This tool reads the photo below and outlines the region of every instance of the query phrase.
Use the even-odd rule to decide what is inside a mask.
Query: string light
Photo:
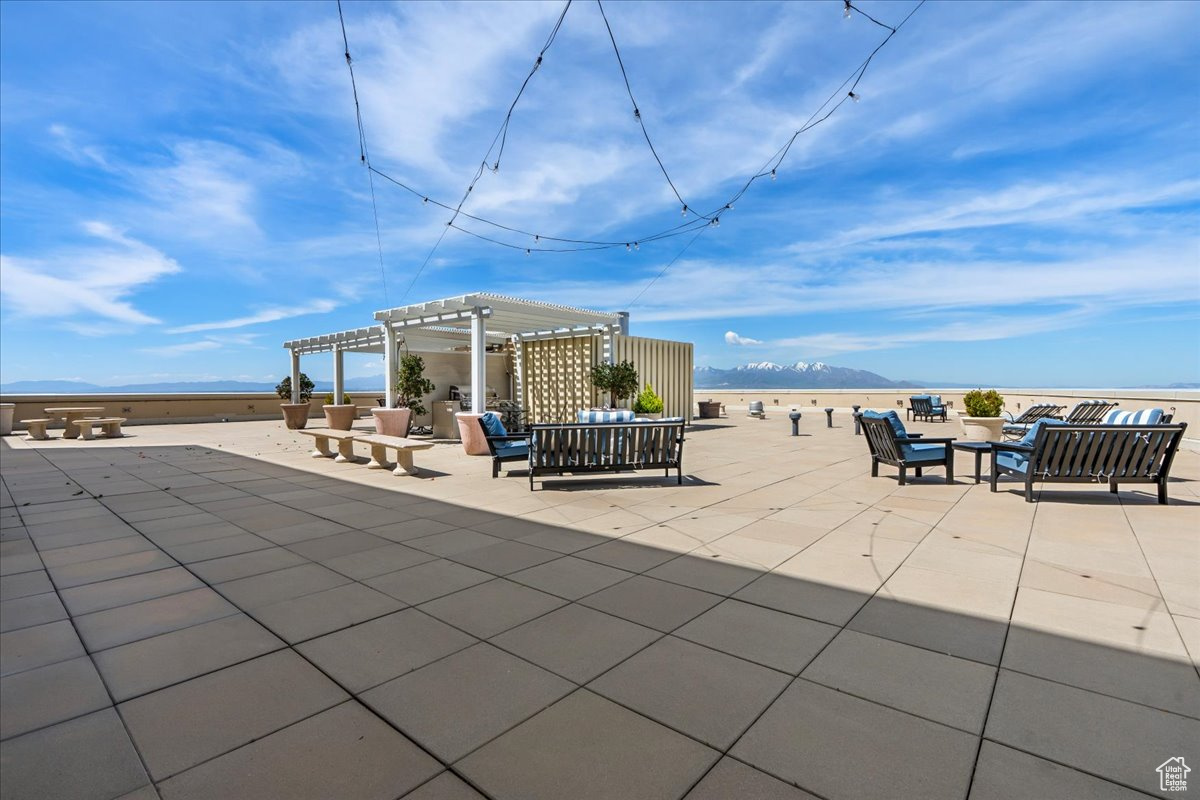
[[[625,248],[627,252],[631,252],[631,246],[629,243],[625,243]]]
[[[851,8],[852,8],[850,0],[844,0],[843,19],[850,19],[851,15]]]
[[[734,202],[742,196],[756,180],[769,176],[773,182],[777,180],[777,169],[787,156],[796,139],[805,132],[827,120],[841,104],[832,102],[839,95],[836,90],[766,163],[760,171],[750,176],[730,200],[715,211],[706,214],[696,211],[683,201],[666,171],[645,130],[639,107],[634,103],[635,118],[642,124],[644,136],[662,171],[672,189],[681,203],[681,216],[687,219],[690,211],[695,217],[677,226],[640,238],[633,246],[640,250],[639,241],[655,241],[718,226],[719,222],[713,224],[718,214],[734,208]],[[422,198],[424,204],[431,202],[454,213],[446,226],[491,243],[515,249],[530,249],[484,236],[454,223],[459,216],[508,232],[530,236],[536,244],[543,245],[547,241],[577,246],[565,247],[536,247],[541,252],[576,252],[614,248],[624,245],[629,251],[630,241],[609,241],[565,238],[541,235],[502,224],[486,218],[470,214],[462,210],[463,203],[470,194],[478,178],[478,174],[468,187],[463,199],[457,206],[451,206],[423,195],[404,183],[368,164],[369,171]],[[849,91],[843,97],[858,103],[860,96],[855,90],[875,56],[890,40],[895,33],[924,5],[925,0],[920,0],[900,23],[894,28],[871,18],[856,7],[845,4],[890,32],[851,74],[839,88],[844,91],[847,84],[851,85]],[[516,104],[515,100],[497,136],[502,151],[506,138],[508,121]],[[629,91],[629,82],[610,26],[608,30]],[[487,157],[481,164],[480,173],[485,169],[497,172],[499,164],[499,154],[494,163],[489,164]],[[547,43],[546,48],[552,42],[570,5],[569,1]],[[540,54],[530,75],[534,73],[542,60]],[[495,139],[488,155],[496,144]]]

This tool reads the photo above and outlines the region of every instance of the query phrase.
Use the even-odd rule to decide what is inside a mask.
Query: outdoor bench
[[[536,476],[660,469],[669,477],[671,469],[677,470],[677,483],[682,484],[682,451],[684,439],[684,419],[614,423],[537,424],[531,427],[529,446],[529,475],[531,491]]]
[[[94,428],[98,426],[102,428],[105,436],[111,438],[117,438],[122,437],[121,424],[128,420],[125,418],[81,418],[72,420],[66,424],[75,426],[78,430],[80,439],[89,440],[94,438]]]
[[[1061,424],[1042,424],[1030,443],[992,443],[991,491],[996,493],[998,476],[1002,473],[1024,479],[1025,501],[1033,503],[1033,482],[1043,482],[1108,484],[1111,493],[1116,493],[1121,483],[1143,483],[1157,485],[1158,503],[1167,505],[1167,482],[1172,461],[1186,430],[1186,423],[1139,425],[1069,425]]]
[[[434,443],[395,436],[375,433],[356,435],[353,440],[371,445],[371,459],[367,466],[370,470],[386,468],[386,450],[391,449],[396,451],[396,465],[393,474],[399,476],[419,474],[413,462],[413,451],[432,449]]]
[[[36,419],[30,419],[20,420],[21,424],[27,425],[29,439],[44,440],[49,438],[47,431],[47,425],[55,420],[48,418],[38,418]]]

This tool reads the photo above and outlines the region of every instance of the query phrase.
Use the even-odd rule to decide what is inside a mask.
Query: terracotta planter
[[[964,439],[971,441],[1001,441],[1002,435],[1002,428],[1006,421],[1003,417],[974,417],[963,415],[959,417],[963,427]]]
[[[327,427],[336,430],[350,430],[357,416],[358,408],[352,404],[343,404],[331,405],[327,404],[323,406]]]
[[[490,450],[482,428],[478,421],[482,414],[460,413],[456,413],[456,419],[465,453],[469,455],[490,455]]]
[[[376,432],[383,435],[402,437],[407,437],[410,431],[412,414],[410,408],[375,408],[371,410],[374,419],[374,423]]]
[[[715,401],[698,401],[699,411],[699,417],[702,419],[715,419],[720,417],[721,402]]]
[[[309,418],[310,403],[306,402],[297,404],[289,403],[282,403],[280,407],[282,411],[286,427],[295,430],[305,428]]]

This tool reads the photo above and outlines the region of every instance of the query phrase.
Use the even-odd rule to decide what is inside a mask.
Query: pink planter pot
[[[464,451],[469,455],[491,455],[482,427],[478,421],[482,414],[457,413],[456,418]]]
[[[327,427],[336,430],[350,430],[358,412],[357,406],[350,404],[338,404],[336,405],[324,405],[323,409]]]
[[[411,422],[411,410],[407,408],[375,408],[371,410],[373,416],[376,432],[382,435],[405,437],[409,434]]]

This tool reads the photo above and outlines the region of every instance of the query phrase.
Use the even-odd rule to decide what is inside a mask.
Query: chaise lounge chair
[[[1102,400],[1085,400],[1078,403],[1071,411],[1064,420],[1067,424],[1078,425],[1101,424],[1108,413],[1119,404],[1118,402]]]
[[[1013,441],[1021,439],[1030,429],[1034,423],[1041,419],[1058,416],[1066,406],[1052,403],[1039,403],[1030,406],[1019,417],[1013,418],[1010,412],[1004,412],[1009,419],[1002,429],[1003,436],[1006,440]]]

